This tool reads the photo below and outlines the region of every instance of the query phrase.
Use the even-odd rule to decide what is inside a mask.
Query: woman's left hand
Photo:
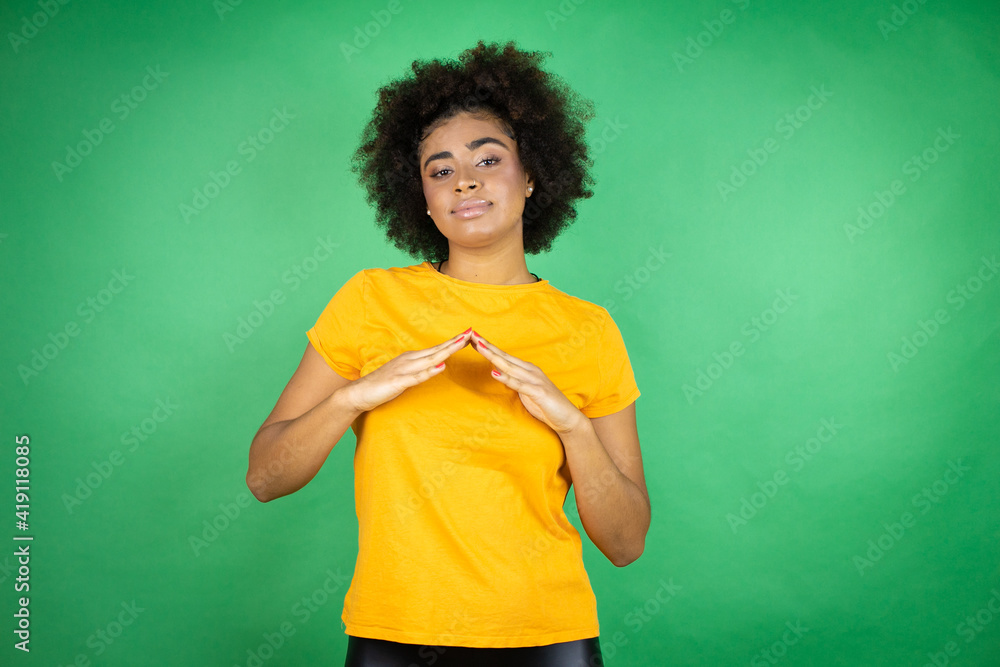
[[[567,433],[575,427],[583,414],[544,373],[541,369],[534,365],[511,355],[501,350],[473,332],[472,342],[474,348],[495,366],[493,377],[518,393],[522,403],[528,412],[558,433]]]

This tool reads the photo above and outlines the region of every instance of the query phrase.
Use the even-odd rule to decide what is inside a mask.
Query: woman
[[[561,509],[572,483],[582,524],[595,545],[618,567],[640,556],[651,517],[633,407],[639,393],[619,329],[605,309],[562,292],[526,269],[525,255],[551,249],[551,241],[575,218],[574,200],[591,196],[583,129],[593,107],[539,67],[541,55],[480,42],[454,62],[413,63],[414,76],[384,86],[353,163],[390,241],[412,255],[430,258],[415,266],[360,270],[337,291],[311,330],[303,359],[251,444],[247,485],[263,503],[293,492],[310,482],[349,425],[356,431],[355,496],[360,550],[342,616],[349,638],[346,666],[477,665],[602,666],[596,603],[582,560],[582,540]]]

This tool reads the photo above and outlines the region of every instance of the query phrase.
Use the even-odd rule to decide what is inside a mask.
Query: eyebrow
[[[466,144],[467,149],[471,151],[487,143],[494,143],[499,145],[509,151],[509,147],[501,141],[492,137],[483,137]],[[454,155],[448,151],[441,151],[430,156],[425,160],[424,169],[426,169],[429,163],[434,160],[448,158],[454,158]]]

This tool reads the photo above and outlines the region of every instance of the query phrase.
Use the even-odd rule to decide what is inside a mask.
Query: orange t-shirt
[[[413,644],[506,648],[542,645],[599,636],[596,599],[583,563],[581,537],[562,510],[571,482],[560,437],[525,409],[517,393],[492,376],[493,364],[468,345],[445,360],[446,369],[359,417],[352,426],[358,440],[354,459],[356,512],[359,524],[359,553],[342,615],[348,635]],[[405,351],[432,347],[471,327],[499,349],[537,366],[590,419],[626,408],[640,396],[621,333],[605,308],[559,291],[545,280],[523,285],[493,285],[468,282],[439,273],[428,261],[415,266],[360,270],[337,291],[307,336],[335,372],[352,381],[368,374]]]

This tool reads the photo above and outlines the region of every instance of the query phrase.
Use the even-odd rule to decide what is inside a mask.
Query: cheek
[[[429,185],[427,181],[422,181],[422,191],[425,198],[429,203],[433,199],[434,189]]]

